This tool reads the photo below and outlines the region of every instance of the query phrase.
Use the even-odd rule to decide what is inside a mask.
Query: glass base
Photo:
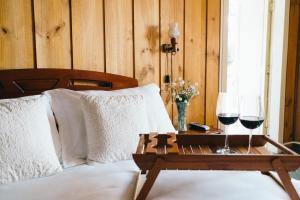
[[[219,154],[233,154],[237,153],[233,150],[229,148],[221,148],[217,150],[216,153]]]
[[[250,155],[256,154],[251,151],[252,150],[251,147],[249,148],[248,149],[247,154]]]
[[[185,130],[178,130],[178,134],[186,134],[187,132],[187,130],[183,131]]]

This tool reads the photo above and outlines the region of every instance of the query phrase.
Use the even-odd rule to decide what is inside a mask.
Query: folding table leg
[[[284,166],[279,158],[277,158],[272,161],[272,165],[277,173],[281,181],[284,188],[288,194],[290,196],[291,200],[300,200],[299,196],[293,185],[291,181],[291,179],[288,173],[284,167]]]
[[[161,169],[161,165],[163,161],[161,159],[157,159],[157,160],[154,165],[152,169],[148,171],[147,178],[136,199],[137,200],[145,200],[151,189],[157,177],[158,176]]]
[[[285,190],[284,186],[282,184],[280,179],[276,177],[270,172],[269,171],[263,172],[264,171],[260,172],[264,175],[268,176],[274,180],[281,188]]]

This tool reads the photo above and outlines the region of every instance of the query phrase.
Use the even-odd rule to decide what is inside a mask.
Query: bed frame
[[[11,69],[9,70],[0,70],[0,99],[7,98],[13,98],[31,95],[39,94],[44,91],[59,88],[63,88],[75,90],[111,90],[135,87],[139,85],[136,79],[119,75],[116,75],[108,73],[91,71],[82,70],[60,69]]]

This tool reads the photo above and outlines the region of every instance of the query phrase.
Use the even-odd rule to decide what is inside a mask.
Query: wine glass
[[[218,119],[222,124],[226,126],[230,125],[234,123],[238,120],[239,116],[238,96],[232,93],[221,92],[218,96],[216,114],[218,118]],[[225,131],[225,144],[223,148],[217,150],[216,152],[219,154],[226,154],[235,153],[234,151],[229,148],[228,139],[228,133],[227,135]]]
[[[257,95],[245,95],[241,97],[240,106],[240,114],[239,119],[241,123],[245,128],[250,129],[248,150],[247,154],[251,154],[251,146],[252,134],[253,130],[257,128],[262,124],[264,120],[264,116],[262,100],[261,96]]]

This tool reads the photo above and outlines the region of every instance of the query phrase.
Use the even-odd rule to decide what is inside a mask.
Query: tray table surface
[[[216,150],[224,145],[225,139],[225,135],[215,134],[191,134],[177,135],[173,133],[163,134],[152,133],[150,134],[141,134],[138,146],[136,151],[133,155],[133,159],[140,169],[142,174],[147,173],[147,178],[140,190],[135,192],[136,200],[145,200],[158,175],[161,170],[250,170],[259,171],[263,174],[271,176],[276,182],[282,186],[293,200],[299,200],[299,197],[291,182],[288,172],[297,169],[300,165],[300,156],[284,146],[272,140],[268,137],[264,135],[252,135],[252,143],[251,154],[247,154],[248,149],[249,135],[229,135],[229,142],[230,148],[234,149],[237,153],[224,155],[216,154]],[[278,148],[282,152],[278,154],[273,153],[266,148],[266,144],[270,144]],[[279,181],[268,171],[276,171],[280,179]]]

